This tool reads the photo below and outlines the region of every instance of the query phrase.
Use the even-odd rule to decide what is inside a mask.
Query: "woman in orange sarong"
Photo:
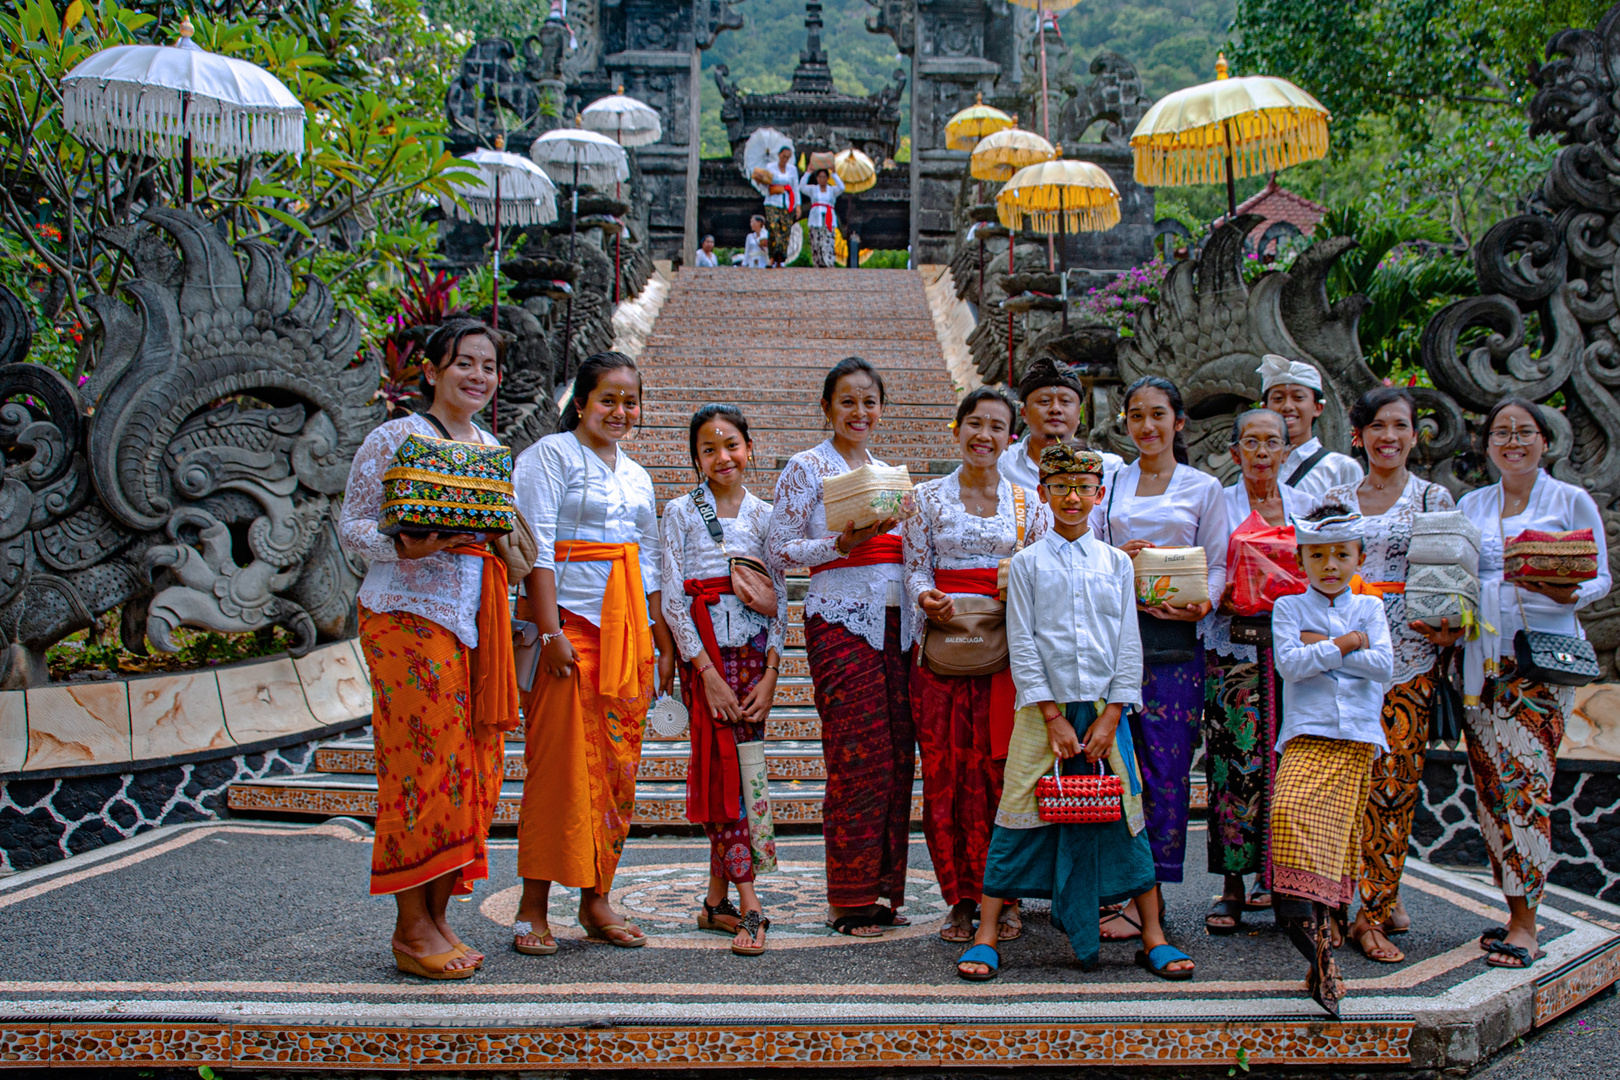
[[[518,870],[525,883],[512,938],[516,952],[547,956],[557,949],[547,920],[551,883],[580,888],[579,921],[588,937],[624,948],[645,945],[645,934],[610,907],[608,895],[634,814],[643,722],[652,697],[655,639],[658,689],[667,693],[674,677],[674,649],[662,612],[659,578],[660,546],[655,494],[650,475],[618,446],[640,421],[641,380],[633,361],[617,352],[595,354],[581,365],[559,434],[547,436],[520,454],[513,471],[517,504],[532,524],[539,544],[539,560],[526,581],[529,615],[543,634],[540,668],[524,704],[526,777],[519,826]]]
[[[505,563],[467,534],[389,537],[381,533],[382,476],[409,435],[499,445],[494,436],[471,423],[496,390],[503,343],[480,323],[463,319],[443,326],[429,341],[422,390],[430,412],[384,423],[370,433],[353,461],[340,526],[342,545],[371,564],[359,593],[360,643],[371,674],[378,801],[370,892],[395,897],[398,912],[391,946],[398,970],[430,979],[467,979],[484,958],[464,945],[446,921],[448,900],[488,876],[487,836],[499,800],[505,731],[516,729],[519,720]]]

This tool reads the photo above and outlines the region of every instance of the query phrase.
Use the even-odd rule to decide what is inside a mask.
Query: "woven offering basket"
[[[907,519],[916,513],[912,484],[907,466],[878,466],[867,464],[850,472],[823,479],[823,500],[828,531],[840,534],[851,523],[859,530],[886,518]]]
[[[512,479],[513,458],[510,448],[466,443],[409,434],[383,476],[382,515],[377,529],[385,535],[443,533],[468,533],[486,536],[511,533],[516,519]]]

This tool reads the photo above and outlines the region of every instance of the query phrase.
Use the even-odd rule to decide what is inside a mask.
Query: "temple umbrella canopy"
[[[1052,159],[1056,151],[1050,142],[1032,132],[1017,128],[1009,128],[984,137],[974,148],[970,160],[970,173],[977,180],[1006,181],[1015,173],[1026,166]]]
[[[1121,219],[1119,192],[1106,171],[1092,163],[1070,159],[1056,159],[1027,166],[1016,173],[1004,184],[997,196],[997,215],[1002,225],[1015,232],[1028,226],[1042,233],[1105,231],[1114,227]]]
[[[546,132],[535,139],[530,148],[530,157],[546,171],[555,182],[601,188],[612,183],[622,182],[629,179],[628,159],[624,149],[610,137],[582,128],[563,128]]]
[[[522,225],[551,223],[557,219],[556,187],[545,171],[529,159],[506,151],[481,148],[457,160],[466,170],[477,174],[477,181],[451,185],[466,205],[459,205],[447,196],[440,195],[440,205],[445,215],[492,226],[500,222]]]
[[[623,94],[622,85],[615,94],[601,98],[586,106],[580,115],[580,127],[612,137],[622,147],[637,147],[657,143],[662,137],[661,119],[657,111],[651,105]]]
[[[983,105],[981,93],[976,95],[976,104],[954,114],[945,125],[946,147],[951,150],[972,150],[981,139],[996,132],[1016,127],[1016,121],[1006,113],[991,106]]]
[[[871,189],[876,184],[876,168],[871,158],[858,149],[848,148],[837,153],[834,159],[834,171],[844,183],[845,192],[852,195]]]
[[[1311,95],[1285,79],[1266,76],[1229,78],[1224,54],[1217,59],[1217,80],[1169,94],[1149,108],[1130,138],[1137,181],[1149,186],[1180,186],[1220,182],[1223,176],[1228,186],[1229,212],[1236,213],[1235,179],[1275,171],[1326,156],[1329,148],[1329,111]]]

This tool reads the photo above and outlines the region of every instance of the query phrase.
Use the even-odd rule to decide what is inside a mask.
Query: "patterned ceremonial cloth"
[[[449,873],[460,873],[456,892],[471,893],[471,882],[488,878],[487,839],[501,790],[504,735],[493,727],[474,722],[471,653],[452,632],[427,619],[407,612],[376,613],[360,608],[360,641],[370,672],[374,704],[372,720],[378,788],[378,802],[370,888],[371,895],[388,895],[426,884]]]
[[[789,235],[796,222],[796,210],[767,205],[763,208],[768,234],[767,243],[772,262],[782,263],[786,261],[789,244]]]
[[[1552,785],[1557,753],[1574,699],[1574,688],[1554,687],[1517,678],[1515,660],[1503,657],[1495,673],[1486,676],[1479,706],[1466,709],[1466,745],[1481,813],[1479,817],[1495,879],[1506,896],[1523,896],[1528,905],[1539,906],[1554,859],[1551,821]]]
[[[1268,891],[1271,877],[1268,847],[1269,802],[1279,760],[1275,747],[1281,712],[1281,694],[1270,647],[1254,647],[1258,657],[1253,662],[1206,651],[1205,766],[1208,783],[1208,870],[1213,874],[1259,874],[1258,888]]]
[[[704,831],[711,844],[711,874],[733,883],[754,881],[757,873],[775,870],[774,837],[768,837],[758,853],[752,849],[756,846],[740,799],[734,819],[722,822],[704,822]],[[765,633],[761,632],[750,645],[738,647],[717,647],[718,658],[711,658],[740,703],[762,678],[766,662]],[[694,708],[694,690],[701,678],[692,664],[682,662],[680,682],[682,698],[689,711]],[[764,739],[763,724],[745,722],[730,725],[737,745]],[[744,786],[742,799],[751,796]]]
[[[1435,676],[1433,671],[1393,686],[1386,694],[1381,718],[1389,750],[1374,760],[1370,791],[1362,827],[1363,862],[1360,889],[1362,910],[1373,925],[1380,925],[1393,915],[1399,900],[1399,886],[1407,856],[1415,811],[1421,798],[1420,786],[1429,735]]]
[[[1144,664],[1143,708],[1129,710],[1129,721],[1143,778],[1143,799],[1148,836],[1159,883],[1182,882],[1190,804],[1192,760],[1204,707],[1204,653],[1200,644],[1186,663]]]
[[[403,441],[383,476],[381,514],[378,531],[389,536],[403,529],[479,533],[509,533],[514,527],[516,513],[512,481],[513,459],[509,448],[430,438],[412,433]]]
[[[937,675],[923,663],[911,667],[911,698],[922,762],[924,810],[923,829],[938,885],[946,903],[953,905],[964,900],[976,900],[983,894],[982,881],[994,818],[1002,794],[1003,762],[994,761],[990,723],[993,676],[951,677]]]
[[[1087,448],[1075,448],[1063,442],[1057,442],[1045,447],[1042,452],[1039,469],[1042,480],[1052,476],[1066,474],[1093,474],[1099,477],[1103,475],[1105,464],[1101,453]]]
[[[1302,735],[1290,739],[1284,749],[1272,798],[1270,828],[1274,892],[1338,907],[1349,903],[1361,870],[1361,827],[1371,781],[1373,759],[1379,749],[1373,744]]]
[[[827,268],[837,267],[835,234],[832,229],[812,225],[809,229],[810,242],[813,266]]]
[[[601,630],[582,618],[563,611],[565,633],[577,656],[575,671],[558,680],[541,669],[524,704],[526,774],[518,833],[518,873],[523,878],[553,881],[564,886],[609,891],[633,819],[643,728],[654,687],[654,659],[650,651],[634,659],[637,693],[625,698],[601,693],[603,654]]]
[[[896,908],[904,902],[914,761],[915,728],[909,694],[910,655],[902,649],[899,608],[886,608],[885,648],[880,651],[842,626],[813,615],[805,621],[805,635],[828,775],[823,815],[829,905],[860,908],[886,896]]]

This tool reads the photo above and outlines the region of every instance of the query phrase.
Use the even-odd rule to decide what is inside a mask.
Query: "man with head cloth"
[[[1266,354],[1257,370],[1262,379],[1262,405],[1284,417],[1291,449],[1280,470],[1279,480],[1296,489],[1313,505],[1331,488],[1362,481],[1362,468],[1350,457],[1327,449],[1313,433],[1313,423],[1325,408],[1321,373],[1312,365],[1275,354]]]
[[[1027,430],[1023,438],[1007,447],[998,464],[1000,474],[1014,484],[1033,492],[1039,488],[1041,452],[1050,445],[1074,439],[1082,418],[1083,388],[1078,379],[1060,369],[1052,359],[1043,357],[1031,363],[1017,389]],[[1116,454],[1099,452],[1103,461],[1104,483],[1109,482],[1115,471],[1124,465],[1123,459]]]

